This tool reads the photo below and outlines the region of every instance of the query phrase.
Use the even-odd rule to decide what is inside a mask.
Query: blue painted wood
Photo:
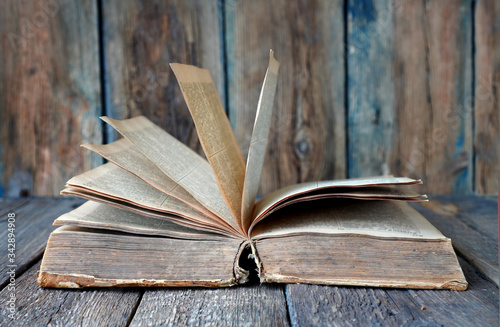
[[[498,116],[494,99],[496,30],[491,28],[496,8],[491,1],[458,0],[422,2],[402,0],[362,1],[312,1],[277,2],[229,0],[151,1],[127,1],[86,2],[60,1],[58,5],[39,4],[35,7],[0,4],[0,11],[6,15],[0,30],[5,42],[0,57],[0,158],[0,196],[18,196],[22,194],[57,194],[61,186],[71,175],[99,164],[101,159],[78,148],[74,144],[117,140],[117,134],[107,126],[103,136],[97,116],[105,114],[115,118],[124,118],[144,114],[195,149],[200,150],[192,122],[168,63],[172,61],[196,64],[211,71],[242,150],[246,154],[269,48],[273,48],[282,64],[275,108],[276,112],[263,182],[263,194],[282,186],[307,180],[365,176],[389,173],[421,178],[427,183],[422,190],[427,192],[465,194],[475,191],[490,193],[498,188]],[[101,33],[104,57],[99,66],[97,33]],[[21,135],[26,126],[35,131],[37,141]],[[35,67],[35,62],[51,62],[43,70]],[[98,30],[98,9],[101,5],[102,29]],[[50,92],[41,90],[44,78],[50,85]],[[68,136],[62,142],[56,131]],[[12,44],[21,48],[12,52]],[[104,74],[99,82],[99,68]],[[31,67],[20,67],[21,61]],[[106,96],[100,98],[101,88]]]
[[[472,23],[471,2],[466,0],[447,2],[433,2],[349,1],[347,9],[348,29],[347,37],[348,45],[347,58],[348,66],[347,93],[348,165],[349,177],[354,177],[384,174],[404,175],[423,179],[425,184],[421,191],[432,193],[451,193],[464,194],[472,192],[473,160],[471,107],[466,105],[472,96],[472,48],[471,29]]]
[[[393,56],[393,30],[392,5],[391,1],[361,1],[347,0],[347,7],[347,100],[347,145],[348,177],[372,176],[390,173],[389,163],[392,152],[392,142],[394,135],[394,87],[392,62]]]

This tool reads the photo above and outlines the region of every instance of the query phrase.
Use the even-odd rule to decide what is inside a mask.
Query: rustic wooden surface
[[[252,284],[240,287],[217,289],[186,288],[170,289],[119,288],[113,289],[61,290],[40,288],[35,280],[43,247],[52,228],[50,221],[79,204],[81,200],[47,198],[15,200],[0,200],[0,226],[2,234],[7,228],[7,215],[10,211],[16,214],[17,251],[16,255],[18,267],[16,280],[17,312],[15,326],[51,325],[58,326],[84,326],[107,325],[111,326],[194,325],[225,326],[243,325],[282,326],[322,325],[343,326],[399,326],[403,325],[420,326],[448,325],[459,326],[498,326],[499,321],[498,256],[498,240],[497,199],[492,197],[464,196],[433,196],[428,204],[413,204],[421,212],[446,235],[452,239],[465,275],[471,287],[465,292],[448,291],[414,290],[286,284]],[[14,322],[7,317],[6,303],[9,292],[3,269],[0,296],[0,325],[10,326]],[[2,252],[1,268],[6,267],[6,252]]]
[[[403,2],[395,11],[394,40],[394,59],[392,66],[394,70],[395,104],[395,135],[392,141],[393,149],[389,166],[396,175],[419,176],[425,181],[424,192],[448,194],[452,193],[465,194],[472,189],[473,169],[473,122],[471,110],[463,104],[473,96],[472,83],[472,1],[455,0],[444,2]]]
[[[465,108],[464,101],[472,97],[472,38],[471,34],[472,8],[470,1],[426,2],[405,1],[393,2],[389,0],[376,2],[350,0],[348,4],[348,133],[349,177],[381,175],[390,173],[405,176],[417,176],[425,181],[422,192],[467,194],[472,188],[473,168],[472,127],[471,111]]]
[[[190,115],[175,77],[169,66],[171,62],[196,65],[210,70],[216,86],[220,93],[221,98],[225,99],[222,47],[222,35],[217,0],[203,1],[144,1],[129,0],[125,1],[104,1],[102,10],[105,77],[106,81],[106,115],[116,119],[126,119],[142,114],[191,147],[201,151],[195,129]],[[116,140],[117,136],[113,129],[107,127],[107,138],[109,142]]]
[[[476,40],[474,85],[475,89],[474,103],[475,139],[475,156],[476,162],[475,189],[481,193],[490,193],[498,192],[500,163],[499,155],[500,151],[500,99],[499,95],[500,77],[500,2],[492,0],[477,1],[475,13],[475,40]]]
[[[265,162],[261,187],[264,194],[287,185],[313,180],[340,178],[345,177],[345,123],[344,100],[344,22],[342,1],[316,1],[314,5],[307,1],[230,1],[225,4],[228,97],[229,117],[238,142],[245,158],[248,150],[256,109],[268,59],[269,49],[273,49],[280,66],[273,121],[271,126],[270,141]]]
[[[199,65],[210,70],[242,150],[246,154],[270,47],[281,64],[270,143],[262,180],[262,193],[296,182],[388,173],[421,178],[425,181],[422,191],[434,194],[491,194],[498,191],[500,114],[498,87],[500,80],[500,5],[494,0],[411,1],[403,0],[361,1],[347,0],[283,1],[202,0],[146,1],[9,0],[0,2],[0,196],[57,195],[67,179],[103,161],[77,145],[86,142],[110,142],[117,138],[116,133],[97,119],[101,114],[120,119],[143,114],[196,150],[201,151],[191,118],[168,63],[177,62]]]
[[[73,1],[24,1],[10,0],[0,2],[0,154],[1,158],[0,173],[2,178],[0,193],[11,197],[38,195],[57,195],[67,180],[76,174],[102,164],[102,159],[78,147],[82,142],[102,142],[101,125],[97,118],[101,113],[97,7],[95,0]]]

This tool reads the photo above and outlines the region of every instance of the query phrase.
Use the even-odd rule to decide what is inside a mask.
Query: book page
[[[172,197],[161,192],[147,184],[135,176],[117,166],[112,163],[108,163],[74,177],[67,182],[67,186],[74,188],[82,188],[102,196],[121,201],[125,201],[144,208],[172,214],[207,225],[224,227],[229,228],[195,210],[184,203]]]
[[[177,79],[187,105],[195,124],[201,145],[212,167],[221,192],[241,230],[243,231],[240,220],[241,216],[241,203],[245,173],[245,163],[214,84],[209,71],[194,66],[179,64],[170,64]]]
[[[253,221],[249,229],[249,234],[254,226],[264,219],[270,216],[274,212],[295,203],[319,200],[324,199],[332,199],[333,201],[340,198],[349,199],[372,200],[387,200],[410,201],[428,201],[427,196],[412,191],[394,187],[389,187],[376,186],[372,187],[346,188],[323,189],[291,197],[271,207],[261,215],[258,219]]]
[[[194,209],[199,211],[206,215],[218,220],[223,221],[203,206],[188,192],[159,169],[155,164],[139,151],[135,145],[125,138],[119,140],[106,145],[88,144],[84,144],[81,146],[95,152],[125,170],[135,175],[153,187],[164,193],[169,195],[185,203]]]
[[[220,191],[212,168],[208,162],[191,149],[157,126],[143,116],[139,116],[134,118],[118,121],[105,116],[101,118],[109,124],[132,143],[161,170],[169,177],[188,192],[206,208],[237,230],[240,230]]]
[[[55,220],[53,225],[58,226],[65,225],[112,230],[144,235],[172,237],[186,239],[218,239],[223,236],[201,231],[181,226],[164,219],[158,219],[149,217],[125,210],[102,204],[92,201],[88,201],[79,207],[61,216]]]
[[[376,200],[330,199],[325,199],[309,202],[300,202],[286,207],[273,213],[270,217],[258,223],[252,231],[252,238],[257,239],[273,237],[278,237],[310,233],[317,234],[358,234],[379,237],[429,239],[441,239],[446,238],[420,214],[406,203],[398,201]]]
[[[259,98],[258,106],[247,159],[246,171],[243,191],[241,224],[246,231],[252,220],[252,213],[260,184],[264,159],[268,142],[268,138],[271,122],[273,105],[277,82],[277,77],[279,66],[279,62],[274,59],[272,49],[270,53],[269,63]]]
[[[287,200],[292,197],[297,197],[304,194],[321,190],[330,189],[334,192],[336,188],[343,188],[347,190],[353,187],[353,191],[357,188],[361,187],[380,186],[389,186],[421,184],[422,180],[415,180],[410,178],[404,177],[380,176],[382,177],[358,178],[310,182],[302,183],[288,186],[277,190],[265,196],[256,203],[252,216],[252,221],[256,222],[262,218],[265,213],[275,206]]]
[[[61,191],[61,195],[65,195],[78,197],[128,211],[149,217],[159,219],[166,220],[185,227],[207,232],[212,232],[230,236],[235,236],[241,238],[241,234],[227,227],[216,224],[212,221],[208,220],[204,222],[200,220],[190,219],[165,212],[137,205],[133,202],[123,200],[107,195],[105,195],[79,187],[67,187]]]

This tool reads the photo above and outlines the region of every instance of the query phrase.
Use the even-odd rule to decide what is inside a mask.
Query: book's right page
[[[388,201],[340,199],[327,199],[294,204],[280,210],[256,225],[252,233],[253,246],[262,282],[293,282],[321,284],[411,288],[444,288],[463,290],[467,288],[467,284],[449,239],[444,236],[416,211],[404,202]]]
[[[342,234],[352,234],[367,235],[375,237],[429,239],[446,239],[441,233],[421,215],[406,203],[402,201],[372,200],[340,199],[322,199],[314,201],[299,202],[280,209],[256,225],[252,232],[252,239],[258,239],[310,233],[335,235]]]

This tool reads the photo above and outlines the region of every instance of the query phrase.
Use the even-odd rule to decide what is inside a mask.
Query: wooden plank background
[[[416,177],[424,180],[423,192],[438,194],[497,193],[498,187],[500,140],[500,108],[498,90],[500,83],[500,5],[494,0],[413,1],[405,0],[362,1],[346,0],[285,1],[215,0],[164,1],[126,0],[66,0],[22,1],[9,0],[0,2],[0,196],[57,195],[68,178],[103,163],[100,159],[78,147],[83,142],[111,142],[118,136],[100,123],[98,116],[105,115],[121,119],[143,114],[197,151],[201,151],[192,121],[168,63],[177,62],[199,65],[211,71],[242,151],[246,155],[260,89],[271,47],[281,64],[270,143],[260,190],[267,193],[277,188],[303,181],[388,174]]]

